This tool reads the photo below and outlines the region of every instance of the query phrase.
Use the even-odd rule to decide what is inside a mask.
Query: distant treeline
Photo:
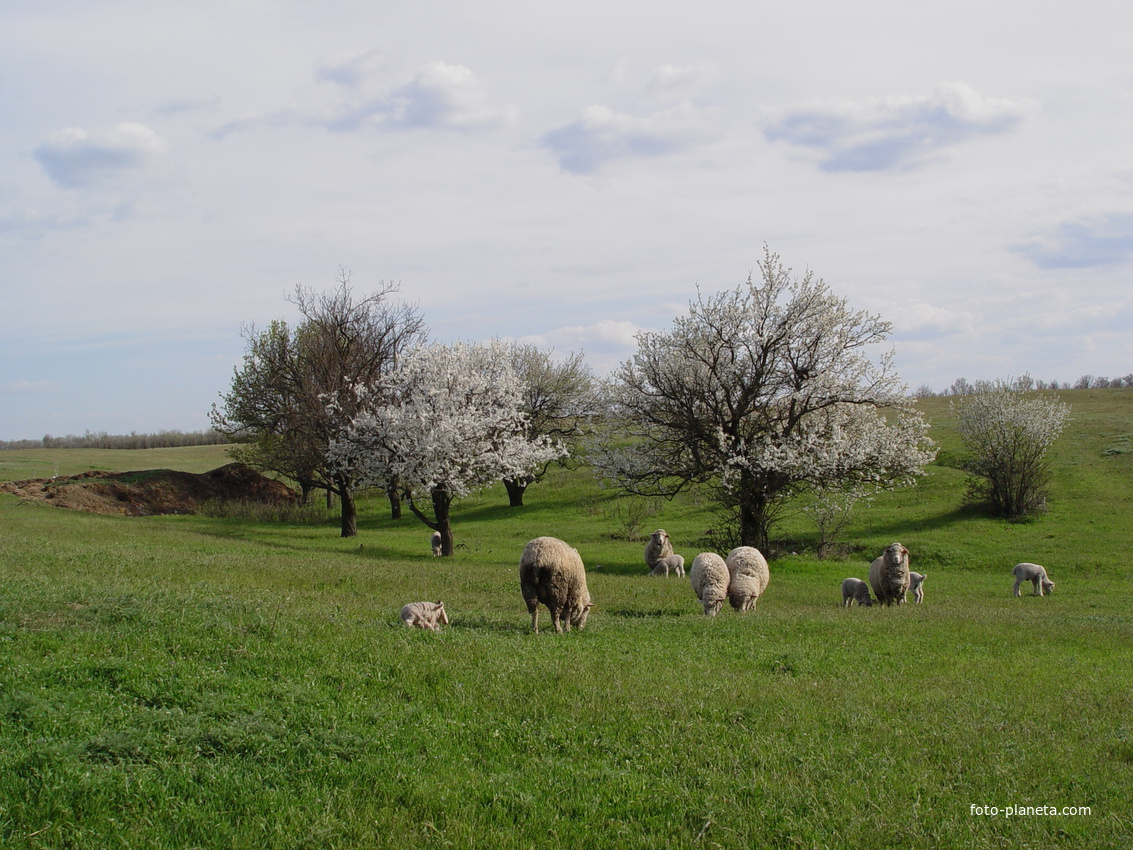
[[[1084,375],[1074,382],[1066,382],[1037,380],[1027,374],[1007,382],[1017,390],[1064,390],[1097,389],[1133,387],[1133,372],[1122,377],[1109,378]],[[914,394],[918,398],[937,396],[957,396],[980,392],[993,383],[981,380],[970,382],[964,378],[959,378],[950,386],[941,392],[936,392],[926,385],[918,388]]]
[[[218,445],[230,442],[229,438],[212,429],[201,431],[185,432],[174,430],[150,434],[111,435],[104,432],[96,433],[86,432],[83,436],[71,435],[57,438],[49,434],[38,440],[0,441],[0,450],[49,448],[54,449],[150,449]]]

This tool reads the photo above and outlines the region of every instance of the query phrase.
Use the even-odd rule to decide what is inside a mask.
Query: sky
[[[696,296],[741,286],[769,248],[800,276],[809,269],[850,305],[893,322],[887,346],[906,385],[942,391],[957,379],[1118,377],[1133,373],[1133,5],[1121,0],[923,0],[766,0],[762,2],[561,2],[298,0],[5,0],[0,6],[0,441],[80,434],[203,430],[245,351],[244,329],[299,317],[288,297],[298,286],[329,292],[346,269],[358,296],[391,282],[420,310],[437,342],[518,339],[564,354],[581,350],[600,376],[633,354],[637,332],[666,330]]]

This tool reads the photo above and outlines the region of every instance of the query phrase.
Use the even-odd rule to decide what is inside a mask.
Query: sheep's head
[[[437,621],[445,625],[449,625],[449,621],[446,610],[445,610],[443,601],[439,601],[435,603],[437,612]]]
[[[588,618],[589,611],[593,606],[593,602],[588,600],[585,605],[573,609],[570,614],[569,620],[572,627],[580,629],[584,627]]]
[[[1055,587],[1055,582],[1048,579],[1042,579],[1041,583],[1042,587],[1043,595],[1050,595],[1053,591]]]
[[[887,563],[897,567],[903,561],[907,563],[909,552],[901,543],[894,542],[887,547],[885,551],[885,559]]]

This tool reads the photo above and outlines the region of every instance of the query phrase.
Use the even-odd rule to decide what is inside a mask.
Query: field
[[[0,496],[0,845],[13,848],[754,847],[1130,847],[1133,840],[1133,390],[1064,392],[1074,416],[1054,452],[1055,476],[1049,514],[1022,524],[987,519],[966,506],[946,399],[924,401],[942,455],[918,487],[888,495],[861,512],[845,539],[853,548],[843,560],[817,560],[814,531],[800,515],[785,519],[787,553],[771,562],[772,582],[755,613],[704,617],[686,579],[643,576],[642,547],[651,529],[663,526],[690,562],[713,518],[693,497],[655,504],[618,499],[580,470],[559,472],[528,491],[527,507],[511,510],[501,487],[464,501],[454,511],[457,552],[443,561],[429,556],[428,530],[410,516],[394,522],[380,500],[363,498],[359,538],[340,540],[335,517],[291,523],[193,516],[122,518],[73,513]],[[534,634],[518,592],[517,561],[524,542],[543,533],[565,538],[582,553],[596,606],[583,632]],[[198,473],[227,462],[221,449],[208,448],[143,452],[0,452],[0,479],[99,469],[177,467]],[[896,539],[910,548],[914,569],[927,574],[925,605],[842,610],[838,586]],[[444,598],[453,623],[439,635],[401,627],[396,616],[403,602]],[[1050,598],[1011,597],[1011,567],[1023,559],[1045,564],[1059,586]]]

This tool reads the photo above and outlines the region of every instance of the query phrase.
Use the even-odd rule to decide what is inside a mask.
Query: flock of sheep
[[[538,632],[539,604],[548,607],[556,633],[584,627],[593,602],[587,587],[585,569],[578,551],[555,537],[539,537],[527,543],[520,558],[519,573],[522,597],[532,618],[532,631]],[[743,546],[733,549],[725,559],[711,552],[697,554],[688,572],[692,587],[707,616],[716,616],[726,598],[736,611],[752,611],[771,579],[767,562],[757,548]],[[871,563],[867,582],[855,577],[847,578],[841,584],[843,606],[872,606],[874,599],[885,606],[905,603],[910,593],[917,604],[923,602],[925,575],[909,570],[909,551],[896,541]],[[654,530],[644,550],[645,563],[651,575],[685,575],[683,556],[674,553],[668,533],[663,529]],[[402,608],[400,618],[404,625],[435,631],[449,622],[443,601],[409,603]],[[1021,562],[1014,567],[1014,596],[1020,596],[1020,586],[1026,581],[1032,582],[1034,595],[1049,596],[1055,586],[1041,565]],[[436,555],[438,540],[430,540]]]

